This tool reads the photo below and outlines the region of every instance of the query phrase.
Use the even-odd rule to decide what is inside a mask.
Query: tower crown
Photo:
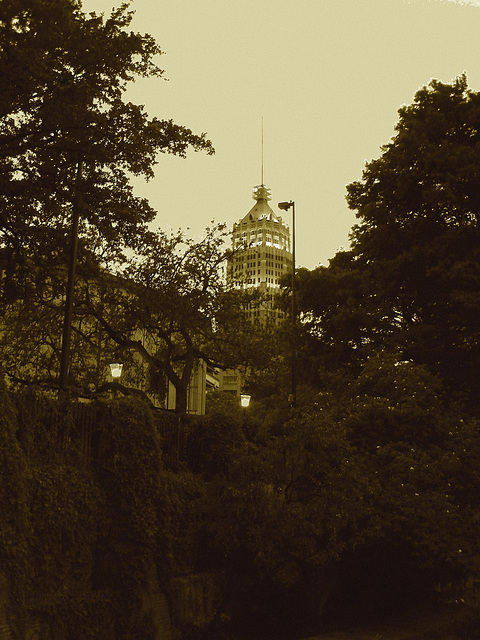
[[[241,222],[253,222],[265,219],[276,222],[282,219],[276,215],[268,203],[268,201],[272,199],[271,194],[271,190],[263,184],[253,188],[253,198],[256,202],[247,215],[243,218]]]
[[[264,200],[268,201],[272,199],[271,193],[271,189],[262,184],[253,188],[253,191],[252,198],[258,202],[260,200]]]

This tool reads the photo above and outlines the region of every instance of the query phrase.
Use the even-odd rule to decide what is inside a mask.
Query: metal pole
[[[82,175],[83,162],[79,161],[77,165],[77,170],[75,182],[75,194],[73,203],[69,263],[64,320],[62,336],[62,346],[60,364],[59,386],[61,390],[65,390],[68,386],[69,372],[69,362],[71,335],[73,308],[73,302],[75,282],[78,241],[78,233],[80,213],[79,200],[79,191]]]
[[[297,338],[297,314],[296,291],[296,272],[295,237],[295,202],[291,201],[292,207],[292,333],[292,352],[291,375],[292,408],[296,406],[296,360]]]
[[[291,328],[292,332],[291,339],[291,393],[289,397],[292,407],[296,407],[296,365],[297,333],[297,313],[296,290],[296,279],[295,275],[296,267],[296,260],[295,251],[296,247],[295,236],[295,201],[277,203],[280,209],[286,211],[292,208],[292,280],[291,285],[292,289],[291,310]]]

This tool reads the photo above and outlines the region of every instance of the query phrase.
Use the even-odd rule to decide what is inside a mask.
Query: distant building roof
[[[266,219],[275,222],[280,222],[281,220],[274,212],[268,203],[271,198],[271,190],[264,185],[254,187],[253,197],[257,202],[241,221],[242,222],[252,221]]]

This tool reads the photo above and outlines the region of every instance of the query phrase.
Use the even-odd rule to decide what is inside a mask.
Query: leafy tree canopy
[[[211,141],[172,121],[149,117],[142,106],[125,100],[127,84],[142,76],[160,82],[164,73],[157,64],[161,49],[151,36],[129,31],[133,13],[126,2],[107,16],[83,12],[79,0],[6,0],[0,6],[0,189],[0,292],[4,305],[4,358],[21,379],[20,365],[41,373],[41,379],[51,380],[57,365],[69,235],[73,220],[79,218],[78,266],[85,278],[100,277],[99,266],[115,271],[135,250],[140,257],[134,274],[131,265],[122,275],[142,282],[144,287],[154,286],[145,270],[162,267],[162,252],[172,249],[165,236],[152,234],[148,228],[157,213],[146,200],[133,194],[131,176],[150,178],[159,152],[185,156],[189,147],[213,153]],[[75,356],[87,369],[92,350],[99,349],[95,327],[77,313]],[[189,279],[187,258],[182,259],[182,275]],[[149,252],[156,257],[156,264],[141,262]],[[176,279],[176,294],[183,292],[182,284]]]
[[[133,15],[126,2],[108,16],[84,13],[78,0],[21,0],[5,0],[0,6],[0,63],[3,71],[0,80],[0,226],[2,244],[17,251],[26,244],[30,251],[38,254],[40,236],[49,247],[50,253],[56,253],[63,244],[64,228],[74,202],[81,210],[81,236],[88,239],[89,246],[105,252],[107,248],[117,252],[122,245],[135,246],[141,227],[153,219],[155,212],[147,201],[134,195],[130,182],[130,175],[141,175],[151,179],[157,153],[162,152],[184,156],[188,147],[213,152],[211,144],[206,138],[168,120],[149,118],[143,107],[124,100],[124,92],[128,83],[139,77],[163,78],[163,72],[156,63],[161,50],[151,36],[127,31]]]
[[[470,401],[477,396],[480,293],[480,94],[469,89],[465,73],[448,85],[435,80],[416,93],[413,103],[400,109],[394,137],[383,147],[380,157],[367,163],[362,178],[347,186],[347,201],[359,220],[351,235],[351,250],[336,255],[329,266],[299,275],[300,304],[319,342],[320,351],[335,355],[348,368],[361,363],[375,350],[398,351],[403,357],[428,366],[431,372],[439,375],[450,393],[465,395]]]
[[[183,232],[169,233],[160,230],[146,234],[137,251],[114,276],[101,271],[83,271],[76,314],[79,324],[84,317],[86,331],[78,330],[88,340],[88,328],[96,325],[107,342],[125,357],[134,353],[149,372],[151,392],[158,393],[164,381],[169,380],[176,389],[177,410],[181,413],[186,411],[187,389],[197,363],[201,360],[213,366],[234,367],[240,364],[250,364],[252,356],[250,342],[251,326],[246,319],[243,308],[247,294],[233,289],[225,283],[223,269],[230,251],[225,248],[227,233],[223,224],[209,226],[201,239],[188,238]]]

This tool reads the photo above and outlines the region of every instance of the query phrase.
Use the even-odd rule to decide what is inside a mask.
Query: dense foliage
[[[152,637],[152,622],[142,611],[142,598],[148,584],[150,568],[156,564],[164,570],[164,581],[172,561],[162,543],[172,537],[166,511],[172,501],[161,480],[164,476],[159,433],[148,405],[132,400],[87,406],[83,420],[79,419],[81,407],[67,403],[62,405],[32,392],[15,396],[13,403],[2,388],[2,465],[5,476],[0,497],[2,514],[0,533],[0,575],[8,580],[10,596],[9,608],[13,631],[20,638],[26,637],[36,625],[47,638],[119,638]]]
[[[152,177],[156,154],[162,152],[184,155],[188,147],[213,150],[204,135],[198,136],[171,121],[148,117],[143,107],[126,101],[123,95],[128,83],[139,77],[162,77],[163,73],[156,63],[161,50],[151,36],[127,31],[133,15],[126,3],[107,17],[83,13],[78,0],[56,0],[52,2],[7,0],[0,7],[0,62],[3,70],[0,89],[1,231],[2,244],[18,257],[21,250],[30,258],[41,250],[39,242],[46,244],[50,253],[58,252],[73,205],[81,208],[81,236],[88,239],[88,246],[111,257],[126,245],[135,245],[143,225],[152,219],[155,213],[146,201],[133,195],[130,174]]]
[[[239,364],[249,364],[249,325],[242,310],[242,302],[246,295],[226,284],[222,268],[229,254],[225,224],[208,227],[200,239],[190,238],[181,231],[169,234],[162,231],[150,232],[115,277],[105,273],[82,274],[75,317],[80,335],[87,341],[93,326],[105,342],[104,355],[115,350],[131,370],[137,363],[137,370],[143,366],[143,378],[139,381],[142,388],[162,398],[162,390],[171,382],[176,394],[176,411],[182,414],[186,413],[188,388],[199,362],[214,366],[233,367]]]
[[[146,200],[134,194],[131,179],[134,175],[152,179],[157,155],[162,152],[185,156],[189,148],[213,152],[210,141],[171,121],[148,117],[143,107],[126,100],[125,91],[129,83],[142,76],[161,81],[164,72],[158,67],[159,47],[151,36],[128,31],[133,16],[126,3],[108,16],[84,13],[78,0],[29,1],[7,0],[0,7],[0,219],[0,298],[6,329],[2,342],[4,349],[1,359],[13,378],[24,379],[29,369],[37,380],[54,383],[57,376],[68,265],[74,264],[74,239],[78,228],[78,260],[80,271],[99,274],[99,267],[115,269],[124,263],[127,254],[153,240],[148,226],[157,214]],[[78,355],[86,349],[85,342],[78,342],[78,335],[72,351]],[[86,327],[91,345],[94,326]],[[79,357],[77,371],[83,367],[87,359]]]
[[[426,365],[434,375],[438,375],[451,399],[462,397],[470,408],[478,405],[479,273],[480,122],[479,117],[480,94],[469,89],[464,74],[449,85],[434,80],[416,93],[413,104],[400,109],[394,137],[383,147],[381,157],[366,164],[362,179],[348,186],[347,204],[356,212],[359,221],[352,233],[350,250],[338,253],[331,261],[329,266],[299,273],[299,298],[306,322],[313,336],[311,352],[316,364],[313,371],[317,384],[326,371],[336,371],[339,365],[355,375],[369,356],[379,350],[397,351],[399,358]]]
[[[431,596],[436,587],[462,583],[479,569],[477,545],[480,524],[478,498],[480,452],[477,424],[444,407],[438,382],[422,367],[386,358],[370,362],[356,381],[347,385],[342,396],[316,392],[294,412],[271,414],[256,402],[245,413],[237,406],[215,400],[207,417],[182,423],[169,413],[153,413],[149,406],[133,399],[118,399],[89,406],[94,416],[87,444],[75,406],[59,404],[32,393],[16,397],[15,407],[3,392],[5,447],[2,452],[8,492],[2,492],[1,573],[11,579],[13,618],[20,627],[37,621],[56,638],[92,637],[122,638],[155,636],[155,620],[143,604],[153,576],[167,593],[172,578],[202,571],[222,577],[222,597],[210,632],[221,634],[233,629],[262,637],[307,635],[319,630],[325,621],[355,621],[358,614],[376,614]]]
[[[438,382],[423,368],[407,363],[399,365],[392,359],[371,361],[355,382],[347,384],[342,395],[311,390],[310,403],[266,428],[263,410],[255,407],[245,426],[250,439],[232,458],[228,470],[208,486],[211,514],[206,533],[219,566],[227,567],[236,618],[250,632],[311,635],[327,619],[342,623],[358,614],[375,616],[432,595],[435,587],[461,580],[478,571],[476,540],[480,533],[479,504],[473,487],[478,487],[478,426],[461,418],[455,409],[448,411],[440,399]]]
[[[169,382],[176,391],[176,411],[186,413],[188,387],[200,361],[212,366],[233,367],[240,363],[246,366],[258,356],[258,350],[252,349],[250,325],[242,312],[248,293],[232,289],[224,280],[222,268],[228,252],[224,225],[212,225],[200,239],[189,238],[184,232],[168,233],[159,230],[146,232],[136,251],[117,269],[104,270],[98,263],[85,260],[79,261],[71,345],[70,386],[82,393],[98,392],[106,381],[109,362],[119,359],[124,363],[123,386],[149,392],[158,404],[164,402]],[[64,272],[52,269],[46,282],[34,271],[27,277],[33,293],[24,300],[17,300],[6,306],[0,343],[1,357],[6,363],[6,370],[13,381],[54,386],[57,377],[59,341],[63,319],[63,306],[60,302],[64,281]],[[260,329],[255,341],[260,344],[263,333]]]

